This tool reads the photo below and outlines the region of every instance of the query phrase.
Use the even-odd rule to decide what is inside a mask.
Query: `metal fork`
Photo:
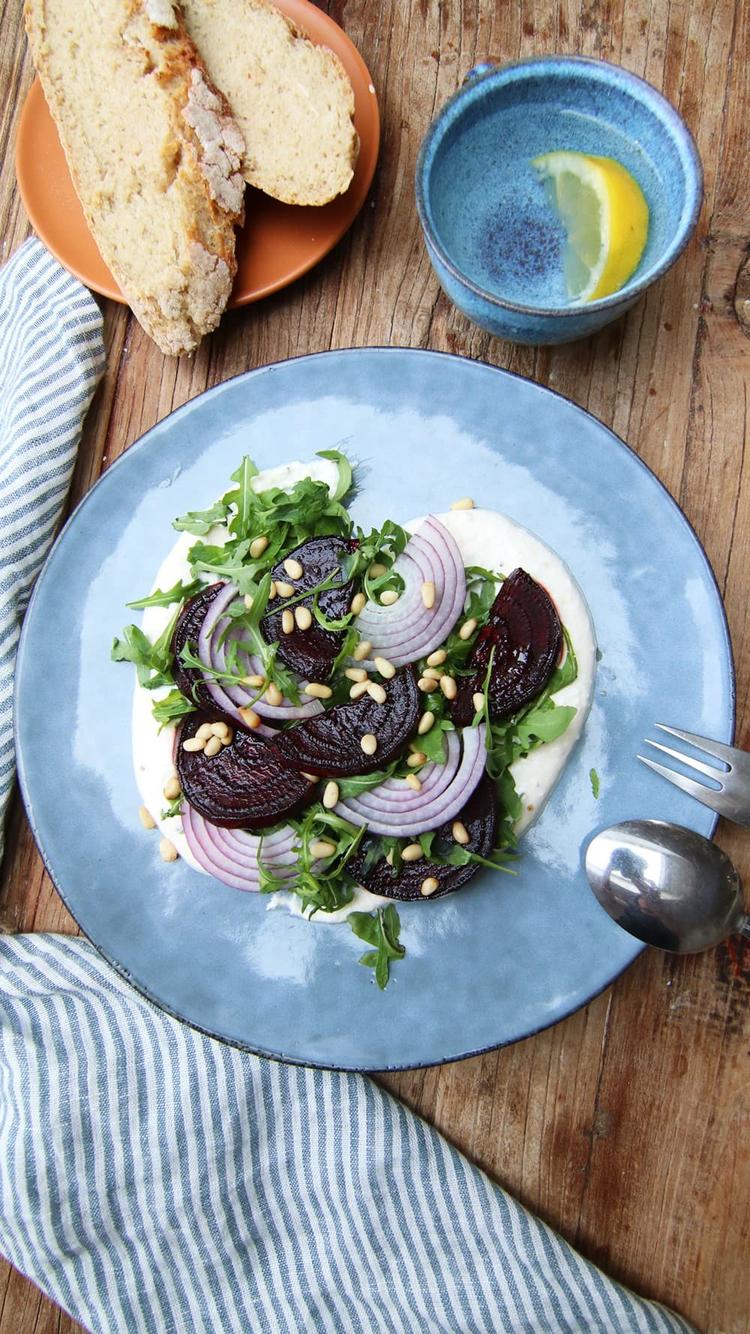
[[[750,753],[734,747],[685,731],[657,723],[656,728],[694,747],[726,765],[725,769],[712,766],[686,753],[647,739],[646,744],[675,760],[679,761],[683,766],[707,777],[720,786],[713,788],[678,772],[645,756],[639,755],[638,759],[679,788],[721,815],[738,824],[750,825]]]

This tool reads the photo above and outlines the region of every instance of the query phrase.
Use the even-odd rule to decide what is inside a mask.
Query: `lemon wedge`
[[[533,165],[546,184],[551,202],[561,218],[566,231],[565,277],[569,295],[579,302],[587,302],[611,295],[623,286],[638,266],[646,244],[649,224],[649,209],[640,186],[622,164],[613,158],[593,156],[571,151],[555,151],[533,158]]]

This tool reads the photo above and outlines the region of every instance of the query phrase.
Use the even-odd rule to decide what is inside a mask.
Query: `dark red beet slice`
[[[420,714],[420,699],[413,667],[409,665],[384,684],[387,700],[381,705],[366,695],[354,702],[336,705],[316,716],[302,721],[277,735],[270,744],[290,765],[310,773],[332,776],[352,776],[383,768],[402,752],[415,732]],[[378,743],[375,755],[367,755],[359,744],[366,734],[374,734]]]
[[[307,680],[326,682],[343,641],[343,632],[326,630],[315,621],[308,630],[303,631],[296,627],[289,635],[282,632],[282,615],[287,599],[276,599],[271,605],[275,609],[262,620],[261,629],[267,643],[279,642],[278,657]],[[311,538],[283,557],[272,569],[273,580],[290,583],[296,592],[315,587],[338,570],[343,555],[352,551],[357,544],[334,536]],[[329,589],[319,595],[318,604],[322,612],[331,620],[340,619],[349,612],[354,589],[350,581],[338,588]],[[284,567],[284,561],[291,558],[299,561],[304,573],[299,580],[291,580]],[[312,605],[312,597],[299,600],[295,605]]]
[[[349,870],[367,889],[376,894],[400,900],[425,900],[420,888],[426,878],[435,878],[440,886],[429,898],[439,898],[460,888],[480,869],[474,864],[456,867],[437,864],[425,858],[410,863],[402,862],[397,874],[383,856],[367,869],[367,839],[349,865]],[[493,850],[497,827],[497,802],[494,784],[486,773],[457,818],[464,824],[469,835],[467,849],[485,857]],[[439,828],[434,846],[439,852],[456,846],[452,835],[453,819]]]
[[[176,622],[172,640],[172,651],[174,656],[173,677],[178,688],[187,698],[212,708],[211,697],[198,669],[184,666],[180,659],[180,654],[185,645],[191,643],[196,652],[198,639],[203,622],[211,604],[219,592],[225,586],[221,581],[208,586],[186,602]]]
[[[474,716],[473,694],[483,690],[491,654],[494,647],[493,666],[488,695],[490,718],[497,720],[514,714],[539,695],[548,682],[559,659],[563,641],[562,627],[556,608],[545,589],[523,570],[518,567],[504,582],[491,608],[487,625],[480,632],[468,664],[473,670],[471,676],[461,678],[458,692],[451,709],[452,717],[457,726],[469,726]]]
[[[297,812],[313,795],[316,786],[286,763],[270,744],[239,728],[234,729],[232,742],[214,756],[185,751],[182,742],[194,736],[202,723],[219,721],[219,710],[194,713],[186,718],[177,734],[175,758],[180,785],[189,804],[206,819],[220,826],[253,830],[267,827],[282,821]]]

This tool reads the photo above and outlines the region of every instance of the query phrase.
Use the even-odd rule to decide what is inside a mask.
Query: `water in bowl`
[[[664,196],[658,170],[641,146],[617,129],[584,112],[548,107],[543,115],[524,105],[500,108],[491,116],[467,117],[446,140],[433,174],[430,193],[435,229],[447,254],[462,274],[481,288],[515,304],[554,309],[570,305],[564,274],[565,232],[530,161],[539,154],[564,149],[611,157],[621,162],[639,182],[650,209],[649,237],[636,276],[646,273],[670,241],[669,228],[660,200]]]

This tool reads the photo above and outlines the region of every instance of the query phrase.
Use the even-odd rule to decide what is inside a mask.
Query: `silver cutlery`
[[[738,824],[750,825],[750,753],[696,734],[657,723],[656,728],[686,743],[719,762],[718,767],[686,753],[646,738],[646,744],[695,773],[703,776],[717,785],[713,787],[708,783],[696,780],[646,756],[639,755],[638,759],[679,788],[721,815]]]
[[[744,912],[741,880],[731,861],[719,847],[693,831],[658,820],[630,820],[603,830],[592,838],[585,852],[585,867],[590,886],[600,905],[618,925],[647,944],[676,953],[695,953],[711,948],[736,932],[750,939],[750,917]]]

